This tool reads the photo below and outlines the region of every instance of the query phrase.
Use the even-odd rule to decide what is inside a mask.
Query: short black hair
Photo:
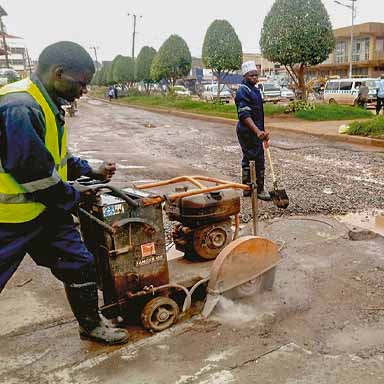
[[[95,70],[94,63],[90,55],[83,47],[76,43],[69,41],[62,41],[50,45],[45,48],[40,55],[38,61],[38,70],[40,73],[44,73],[49,70],[52,66],[62,66],[65,71],[78,72],[88,71],[94,74]]]

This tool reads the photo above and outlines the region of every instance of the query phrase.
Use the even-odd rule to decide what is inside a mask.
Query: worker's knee
[[[87,251],[86,253],[84,252],[71,260],[59,260],[51,269],[52,272],[57,278],[65,283],[83,283],[91,281],[96,281],[96,271],[94,259],[93,255]]]

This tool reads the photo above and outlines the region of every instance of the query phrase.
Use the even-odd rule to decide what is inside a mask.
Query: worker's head
[[[242,72],[245,79],[248,82],[253,85],[256,85],[258,81],[258,74],[256,65],[254,61],[249,61],[242,64]]]
[[[42,81],[48,92],[53,99],[60,97],[72,102],[87,92],[87,84],[89,84],[95,71],[95,67],[91,57],[84,48],[74,42],[62,41],[50,45],[43,50],[39,57],[38,62],[37,73]]]

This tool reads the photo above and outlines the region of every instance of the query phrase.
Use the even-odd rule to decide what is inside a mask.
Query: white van
[[[359,86],[364,82],[368,86],[369,90],[369,96],[368,103],[375,103],[377,98],[376,91],[376,83],[377,79],[371,78],[354,78],[352,79],[336,79],[328,80],[325,87],[324,94],[324,102],[331,104],[341,104],[352,105],[356,106],[357,104]]]

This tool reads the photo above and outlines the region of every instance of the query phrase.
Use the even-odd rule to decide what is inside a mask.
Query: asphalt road
[[[241,154],[234,127],[222,124],[193,120],[113,105],[95,100],[87,100],[81,104],[78,116],[68,121],[71,132],[70,141],[73,152],[96,164],[103,159],[112,159],[117,162],[118,171],[114,182],[119,186],[125,186],[130,183],[145,180],[160,180],[182,175],[203,174],[239,182]],[[307,135],[272,133],[271,146],[272,156],[281,187],[286,189],[290,197],[290,205],[287,211],[281,212],[271,204],[264,205],[262,213],[265,218],[283,215],[312,214],[341,214],[356,210],[360,210],[384,208],[384,200],[381,195],[384,184],[384,151],[342,143],[336,143]],[[243,217],[245,221],[249,219],[249,202],[244,203]],[[267,168],[267,189],[272,189],[271,177]]]
[[[307,136],[289,135],[273,135],[273,156],[291,198],[290,208],[282,218],[270,219],[281,214],[268,204],[261,205],[262,224],[264,235],[285,245],[282,251],[283,261],[279,266],[274,291],[239,301],[223,298],[213,316],[207,320],[197,317],[179,323],[167,331],[145,338],[138,332],[130,344],[122,347],[107,347],[80,340],[60,283],[45,269],[37,266],[27,257],[0,296],[0,383],[15,384],[124,384],[244,384],[378,384],[384,381],[384,314],[381,309],[383,300],[384,240],[380,237],[364,241],[353,242],[348,239],[348,230],[331,216],[337,212],[346,212],[353,208],[382,208],[383,154],[357,147],[332,143]],[[203,174],[238,181],[240,154],[234,127],[150,113],[91,100],[80,102],[79,115],[69,120],[71,150],[97,165],[104,159],[116,160],[118,167],[115,184],[121,187],[133,182],[156,180],[189,174]],[[249,206],[243,202],[243,219],[249,217]]]

